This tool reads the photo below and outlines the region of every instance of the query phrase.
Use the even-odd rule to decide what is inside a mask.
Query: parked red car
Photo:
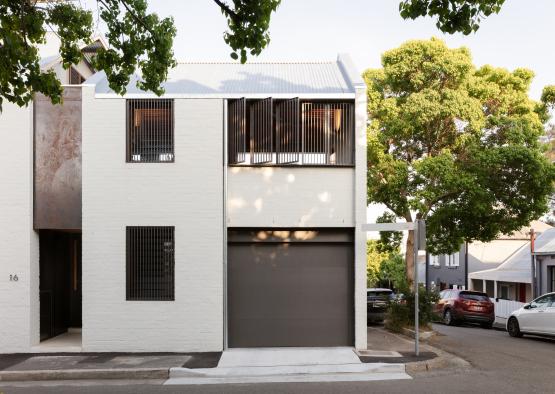
[[[485,293],[474,291],[451,289],[440,291],[440,298],[435,307],[435,312],[442,317],[444,323],[448,325],[453,325],[459,322],[467,322],[478,323],[485,328],[491,328],[495,319],[494,305]]]

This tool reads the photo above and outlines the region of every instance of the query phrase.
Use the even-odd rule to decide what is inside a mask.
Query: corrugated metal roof
[[[343,65],[339,60],[331,62],[281,63],[181,63],[169,72],[168,79],[163,85],[167,95],[178,94],[203,95],[282,94],[294,95],[313,94],[337,94],[354,93],[354,89],[347,75]],[[104,77],[95,81],[97,94],[108,94],[113,93]],[[145,93],[136,88],[134,80],[128,88],[128,94],[136,94]]]
[[[514,282],[531,283],[531,252],[529,242],[528,242],[512,255],[502,264],[495,269],[475,272],[469,274],[469,278],[474,279],[481,279]],[[547,247],[549,245],[555,243],[555,228],[550,228],[539,235],[535,242],[537,251]]]

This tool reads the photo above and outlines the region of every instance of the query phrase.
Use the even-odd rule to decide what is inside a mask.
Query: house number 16
[[[19,278],[17,277],[19,276],[10,274],[10,281],[14,281],[17,282]]]

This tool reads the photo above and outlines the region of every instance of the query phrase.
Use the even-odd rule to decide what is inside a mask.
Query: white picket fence
[[[495,323],[505,326],[507,320],[511,313],[521,308],[526,303],[515,301],[500,299],[491,298],[490,300],[494,303],[495,309]]]

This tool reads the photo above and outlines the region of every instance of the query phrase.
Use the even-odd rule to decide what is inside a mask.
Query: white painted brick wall
[[[294,167],[229,167],[228,171],[227,226],[232,227],[354,227],[354,180],[355,170],[351,168],[317,168],[292,166]]]
[[[83,96],[83,351],[217,351],[223,348],[223,191],[222,135],[223,101],[215,99],[175,99],[175,163],[126,163],[125,99],[94,99],[92,87],[85,87]],[[126,301],[125,252],[125,229],[126,225],[175,225],[175,302],[148,301]]]
[[[32,173],[33,148],[32,135],[32,107],[21,108],[4,101],[3,110],[0,114],[0,141],[2,141],[2,153],[0,157],[0,353],[27,352],[39,341],[38,238],[32,227]],[[10,281],[10,275],[17,275],[18,281]]]

